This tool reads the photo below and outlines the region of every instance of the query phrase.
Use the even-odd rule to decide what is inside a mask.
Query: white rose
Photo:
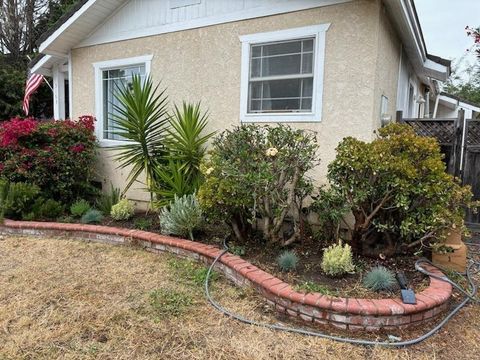
[[[266,150],[266,155],[270,157],[274,157],[278,153],[278,149],[277,149],[273,147],[274,148],[270,148]]]
[[[214,170],[214,169],[215,168],[212,167],[208,168],[205,172],[206,175],[210,175]]]

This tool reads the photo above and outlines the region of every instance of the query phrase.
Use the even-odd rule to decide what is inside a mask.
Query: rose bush
[[[14,118],[0,124],[0,177],[12,182],[23,182],[36,185],[40,188],[43,197],[50,198],[69,204],[79,197],[84,197],[93,191],[91,184],[96,145],[96,140],[94,134],[94,118],[90,116],[82,116],[76,121],[69,120],[59,121],[40,121],[30,118],[26,119]]]

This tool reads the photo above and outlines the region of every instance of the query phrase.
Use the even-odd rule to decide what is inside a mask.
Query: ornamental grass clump
[[[328,275],[333,276],[338,276],[343,275],[347,273],[352,273],[355,271],[355,267],[353,263],[352,256],[351,247],[347,244],[343,245],[341,243],[334,245],[332,245],[324,250],[321,267],[324,272]]]
[[[80,199],[73,203],[70,208],[70,211],[73,217],[80,217],[84,215],[91,207],[88,201],[84,200],[85,199]]]
[[[82,216],[81,221],[81,222],[86,224],[99,223],[103,220],[103,214],[98,210],[94,209],[90,209]]]
[[[277,259],[277,263],[281,271],[288,272],[293,270],[297,267],[299,260],[297,255],[292,251],[284,251]]]
[[[192,240],[194,239],[193,235],[193,231],[199,228],[203,220],[202,215],[202,211],[195,194],[190,195],[185,195],[181,197],[175,195],[174,200],[170,205],[162,208],[159,215],[161,228],[162,233],[183,236],[187,236]]]
[[[363,285],[364,287],[373,291],[390,290],[396,285],[396,280],[393,272],[382,266],[376,266],[369,271],[365,276],[363,280]]]
[[[113,219],[117,221],[123,220],[127,220],[133,217],[135,210],[135,204],[127,199],[122,199],[116,204],[112,206],[110,214]]]

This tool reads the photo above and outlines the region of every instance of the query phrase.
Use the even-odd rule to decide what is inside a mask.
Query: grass
[[[74,241],[7,237],[0,241],[0,359],[261,359],[405,359],[476,359],[480,350],[480,306],[468,306],[436,335],[420,345],[400,350],[361,347],[293,334],[278,332],[242,324],[221,315],[205,301],[201,284],[205,268],[195,263],[164,255],[154,254],[131,248]],[[223,306],[248,318],[265,322],[304,326],[274,315],[273,309],[251,290],[237,288],[217,273],[212,294]],[[409,333],[398,331],[390,332],[404,339],[422,333],[422,328]],[[367,337],[383,339],[390,333],[378,333]],[[339,335],[329,327],[321,329]]]

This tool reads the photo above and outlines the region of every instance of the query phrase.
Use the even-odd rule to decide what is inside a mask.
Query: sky
[[[466,36],[465,30],[465,26],[477,27],[480,26],[480,0],[415,0],[415,4],[425,40],[428,53],[452,60],[459,60],[464,56],[467,48],[470,48],[473,43],[473,39]],[[474,62],[475,57],[471,54],[465,56],[463,62],[463,67]]]

